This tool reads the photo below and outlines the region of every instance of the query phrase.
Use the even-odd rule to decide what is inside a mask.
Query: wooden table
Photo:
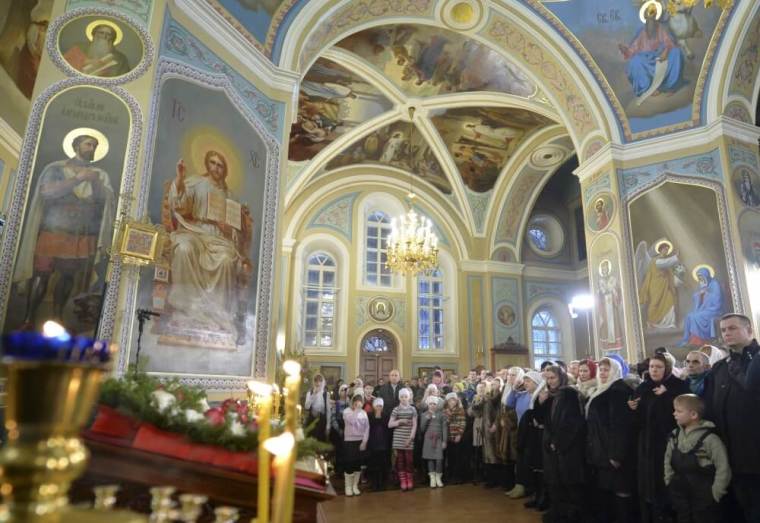
[[[204,517],[198,521],[213,521],[213,506],[229,505],[241,508],[241,521],[247,521],[255,515],[257,486],[256,476],[134,449],[109,443],[107,438],[85,438],[85,442],[92,455],[85,474],[71,487],[70,496],[73,503],[93,500],[92,490],[94,486],[106,484],[119,484],[122,488],[117,500],[117,506],[144,513],[150,513],[150,502],[149,487],[172,484],[180,493],[194,493],[208,496],[210,502],[204,509]],[[293,521],[307,523],[318,521],[318,503],[334,498],[335,492],[329,483],[319,487],[316,482],[313,489],[297,484]]]

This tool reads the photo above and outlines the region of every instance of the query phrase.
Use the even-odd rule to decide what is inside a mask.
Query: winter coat
[[[643,501],[651,503],[665,496],[664,473],[664,457],[669,435],[677,427],[673,415],[673,400],[678,395],[690,393],[688,384],[671,374],[661,382],[667,388],[666,392],[658,396],[652,390],[660,384],[653,382],[648,376],[635,392],[635,396],[641,398],[634,416],[638,430],[637,459],[638,487],[639,495]]]
[[[548,415],[544,422],[543,445],[543,462],[546,481],[560,485],[581,485],[585,480],[585,465],[584,448],[586,443],[585,420],[580,394],[578,390],[569,386],[560,388],[553,397],[546,400],[545,404],[550,403]]]
[[[447,441],[448,437],[448,425],[445,414],[440,410],[438,410],[433,414],[426,412],[420,415],[420,420],[421,424],[420,429],[423,439],[422,458],[428,460],[442,460],[444,456],[444,445]]]
[[[499,410],[496,438],[497,444],[497,450],[500,460],[507,462],[514,462],[517,458],[517,438],[518,422],[515,408],[507,407],[502,404]]]
[[[392,433],[388,426],[390,415],[382,414],[380,418],[376,417],[373,411],[369,416],[370,431],[367,449],[370,451],[386,451],[391,449],[391,435]]]
[[[472,443],[474,447],[479,447],[483,446],[484,433],[483,418],[483,414],[484,398],[476,396],[470,404],[468,408],[468,415],[473,418],[472,427],[472,435],[473,441]]]
[[[534,408],[526,411],[519,421],[517,439],[518,456],[521,462],[526,464],[529,469],[536,470],[541,469],[543,461],[542,450],[543,427],[538,421],[538,411]]]
[[[483,449],[484,463],[489,464],[503,464],[504,460],[499,449],[499,434],[498,430],[499,416],[501,404],[501,398],[499,394],[495,397],[487,396],[483,403]],[[491,432],[491,427],[495,425],[497,428],[496,432]]]
[[[387,383],[378,388],[377,397],[382,398],[384,403],[383,408],[383,414],[387,414],[389,416],[395,407],[400,403],[398,395],[402,387],[401,383],[397,383],[395,390],[395,392],[391,383]]]
[[[458,435],[460,437],[460,441],[464,434],[466,427],[466,416],[464,408],[458,407],[454,409],[447,408],[443,410],[448,424],[448,440],[453,442]]]
[[[713,499],[717,502],[726,494],[731,478],[731,471],[725,446],[717,434],[713,433],[706,437],[701,444],[701,449],[697,450],[696,454],[700,467],[715,466],[715,474],[712,485],[712,491]],[[664,460],[664,483],[669,486],[674,476],[674,471],[671,465],[671,459],[674,448],[674,435],[676,439],[679,451],[686,453],[692,451],[704,433],[714,430],[715,426],[712,422],[701,420],[699,426],[687,432],[680,427],[674,430],[668,442]]]
[[[622,380],[617,380],[604,392],[594,398],[588,406],[586,448],[586,461],[594,470],[599,488],[613,492],[628,493],[632,492],[635,484],[636,442],[634,427],[634,412],[626,405],[634,391]],[[609,460],[617,461],[621,467],[614,467]]]
[[[517,415],[518,423],[524,414],[530,407],[532,396],[532,394],[524,390],[511,390],[507,399],[507,406],[515,409]]]
[[[728,358],[718,361],[712,368],[705,381],[704,399],[706,403],[706,413],[705,418],[715,423],[717,431],[727,448],[731,467],[734,474],[757,474],[760,469],[760,418],[757,414],[760,409],[760,347],[755,339],[740,353],[732,351]]]

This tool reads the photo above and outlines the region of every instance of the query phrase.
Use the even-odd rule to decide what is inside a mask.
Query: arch
[[[335,260],[337,276],[336,281],[337,293],[335,308],[335,326],[333,347],[329,349],[305,349],[305,354],[316,355],[343,356],[347,355],[348,315],[347,311],[351,309],[348,300],[350,255],[345,243],[332,234],[316,232],[305,235],[295,248],[295,257],[291,276],[293,281],[291,299],[293,318],[290,328],[289,336],[298,346],[302,346],[303,299],[301,295],[307,258],[312,254],[318,252],[325,252]]]
[[[549,308],[559,324],[559,329],[561,333],[562,339],[560,343],[561,351],[558,358],[567,361],[574,358],[576,352],[574,331],[567,304],[555,297],[540,297],[529,304],[528,313],[526,316],[526,330],[531,361],[531,365],[535,366],[535,350],[533,337],[532,324],[533,319],[537,312],[544,308]]]
[[[562,123],[568,128],[576,148],[580,150],[586,135],[594,131],[601,132],[605,138],[620,143],[619,126],[606,124],[617,121],[607,100],[596,81],[586,81],[593,76],[568,44],[556,36],[556,31],[542,18],[525,6],[516,3],[507,7],[489,3],[484,17],[489,21],[473,31],[462,31],[469,36],[497,50],[518,66],[533,80],[561,114]],[[290,33],[298,36],[289,40],[280,57],[279,67],[297,71],[303,75],[311,64],[323,51],[350,34],[373,27],[393,23],[409,23],[447,28],[435,11],[436,2],[425,0],[409,5],[391,2],[370,6],[371,2],[352,2],[348,0],[330,0],[316,9],[303,8],[290,28]]]
[[[361,343],[370,331],[381,329],[393,336],[396,345],[395,358],[395,368],[402,369],[401,375],[404,375],[403,370],[404,349],[403,342],[403,338],[396,325],[391,323],[387,323],[380,326],[374,324],[370,324],[359,330],[355,339],[352,343],[354,343],[353,347],[347,358],[349,369],[352,364],[354,369],[356,370],[355,374],[360,373],[361,358],[362,352]]]
[[[357,204],[358,211],[354,220],[354,225],[357,232],[354,244],[358,270],[356,271],[355,288],[361,290],[376,291],[380,290],[402,292],[406,290],[406,278],[401,277],[397,274],[391,273],[391,285],[387,286],[367,284],[365,277],[365,271],[367,259],[367,236],[368,218],[374,212],[379,211],[391,218],[402,214],[407,211],[400,200],[390,193],[372,192],[359,196]]]

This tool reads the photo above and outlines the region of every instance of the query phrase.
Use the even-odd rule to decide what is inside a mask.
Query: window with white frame
[[[536,311],[533,316],[531,322],[531,336],[532,342],[534,363],[535,367],[539,367],[544,361],[558,359],[561,355],[561,328],[551,309],[547,307],[543,307]]]
[[[417,279],[418,337],[418,350],[444,350],[444,292],[443,273],[439,268],[427,273],[420,274]]]
[[[335,332],[335,317],[337,302],[336,276],[337,270],[336,264],[332,257],[324,253],[316,253],[309,256],[306,266],[303,291],[304,301],[303,330],[303,343],[306,348],[328,348],[334,346]]]
[[[386,265],[387,257],[387,247],[388,237],[391,231],[390,220],[387,214],[381,211],[373,211],[367,216],[366,231],[365,283],[386,287],[392,286],[392,274],[390,270]]]

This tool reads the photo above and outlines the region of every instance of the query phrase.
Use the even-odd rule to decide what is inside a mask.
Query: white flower
[[[209,405],[207,400],[205,397],[200,400],[199,399],[198,405],[200,412],[204,413],[210,409],[210,405]]]
[[[191,409],[185,409],[184,414],[186,419],[188,423],[193,423],[204,420],[205,418],[204,414],[195,410]]]
[[[152,402],[157,408],[160,412],[164,412],[176,403],[176,397],[172,394],[163,390],[157,390],[151,393],[152,398]]]
[[[246,430],[245,426],[236,420],[233,420],[230,426],[230,430],[233,435],[238,436],[243,436],[246,434]]]
[[[300,427],[296,429],[295,434],[295,440],[298,442],[303,441],[305,438],[303,428]]]

